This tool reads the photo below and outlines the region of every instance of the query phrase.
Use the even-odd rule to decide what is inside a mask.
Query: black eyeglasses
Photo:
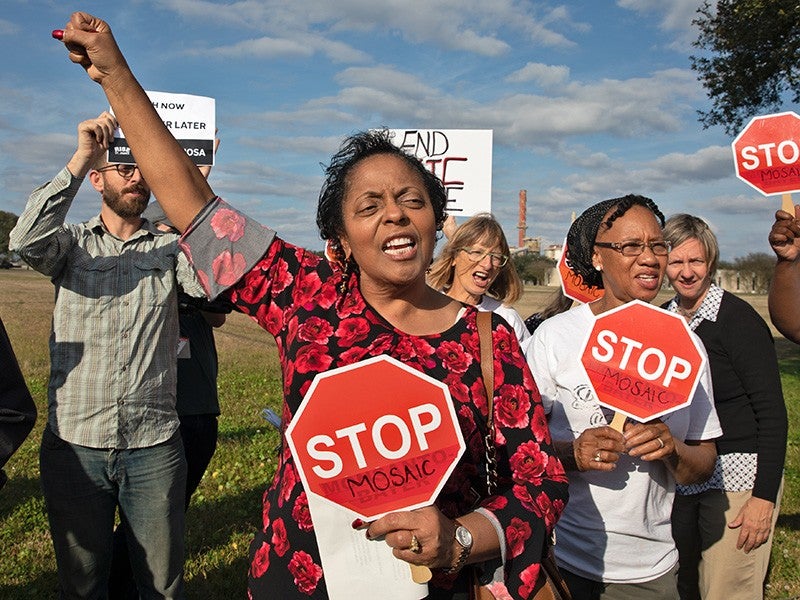
[[[477,263],[483,260],[486,256],[490,257],[491,264],[496,267],[503,267],[507,264],[509,257],[502,254],[486,251],[468,248],[460,248],[459,250],[465,252],[469,260],[474,263]]]
[[[108,171],[114,169],[123,179],[128,180],[132,177],[135,171],[138,170],[138,166],[135,164],[112,164],[95,170],[98,172],[103,172]]]
[[[655,256],[664,256],[668,255],[671,249],[670,243],[666,241],[652,241],[647,243],[629,241],[631,242],[595,242],[594,245],[605,248],[609,248],[621,253],[624,256],[633,257],[641,255],[647,246]]]

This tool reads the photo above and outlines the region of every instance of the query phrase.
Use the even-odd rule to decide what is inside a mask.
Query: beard
[[[130,186],[115,190],[105,187],[102,197],[104,202],[114,213],[123,218],[129,218],[138,217],[143,213],[149,202],[150,196],[150,191],[145,187],[139,184]],[[123,200],[123,196],[127,194],[135,194],[127,200]]]

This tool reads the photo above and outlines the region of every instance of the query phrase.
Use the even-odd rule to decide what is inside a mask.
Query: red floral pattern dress
[[[224,289],[231,302],[276,338],[283,375],[283,424],[288,424],[316,374],[384,353],[449,385],[467,448],[435,504],[448,517],[458,517],[479,506],[491,513],[505,533],[506,560],[503,566],[503,591],[514,598],[529,598],[539,574],[539,561],[546,536],[550,534],[567,500],[567,478],[554,452],[539,394],[514,332],[501,317],[493,316],[496,440],[500,478],[499,494],[484,497],[486,471],[483,438],[486,428],[487,404],[479,361],[480,354],[475,309],[470,306],[456,323],[440,334],[413,336],[396,329],[366,303],[359,290],[357,273],[342,283],[343,274],[324,259],[276,238],[272,232],[227,206],[222,200],[211,201],[181,241],[211,296]],[[250,547],[249,597],[256,599],[327,598],[325,583],[305,493],[285,440],[274,477],[263,497],[262,523]],[[469,569],[450,577],[436,569],[429,585],[430,598],[452,598],[466,589]]]

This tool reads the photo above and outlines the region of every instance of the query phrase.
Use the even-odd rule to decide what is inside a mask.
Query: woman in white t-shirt
[[[521,344],[530,336],[521,315],[510,306],[519,299],[523,291],[522,283],[510,259],[510,249],[501,226],[490,213],[481,213],[470,218],[461,225],[456,227],[453,217],[448,217],[444,230],[448,240],[439,256],[433,263],[428,273],[428,284],[464,304],[475,305],[480,311],[494,312],[503,317],[514,330]]]
[[[571,226],[567,241],[569,265],[590,285],[598,285],[606,290],[602,298],[547,319],[540,325],[524,349],[542,397],[556,451],[568,470],[570,500],[557,525],[555,555],[575,599],[604,600],[628,598],[677,599],[677,551],[671,535],[670,514],[676,482],[683,484],[704,480],[711,474],[716,456],[714,440],[721,432],[713,405],[709,373],[706,369],[690,405],[648,423],[626,422],[623,435],[608,425],[614,413],[599,406],[580,361],[580,348],[598,315],[636,299],[649,303],[658,295],[665,272],[669,247],[662,234],[664,218],[652,199],[631,195],[601,202],[587,209]]]

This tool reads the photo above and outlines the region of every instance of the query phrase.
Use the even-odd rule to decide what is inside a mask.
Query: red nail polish
[[[356,518],[352,523],[351,525],[353,529],[360,529],[365,523],[364,521],[358,518]]]
[[[54,29],[51,34],[54,39],[59,40],[59,41],[63,39],[64,35],[64,30],[60,29]]]

